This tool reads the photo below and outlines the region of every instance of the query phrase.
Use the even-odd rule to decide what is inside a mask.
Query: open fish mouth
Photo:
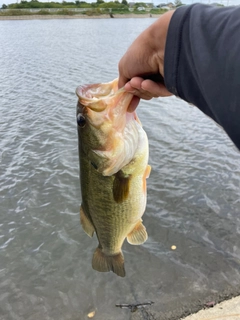
[[[118,78],[113,81],[108,83],[87,85],[78,87],[76,91],[79,98],[78,113],[85,118],[89,128],[88,134],[90,143],[95,138],[93,145],[83,147],[85,151],[89,156],[90,161],[96,165],[97,169],[102,175],[107,176],[113,175],[134,159],[134,156],[140,142],[139,138],[142,127],[135,112],[131,113],[127,112],[128,108],[133,96],[132,94],[126,92],[124,88],[118,89]],[[89,147],[88,151],[85,150]]]
[[[93,108],[92,104],[96,104],[93,102],[98,102],[99,100],[112,98],[110,97],[114,96],[116,97],[120,94],[124,93],[125,91],[124,87],[119,89],[118,88],[118,79],[116,79],[111,82],[102,84],[101,83],[95,84],[91,84],[80,86],[76,89],[76,94],[80,100],[83,105],[87,105],[90,109],[94,109],[96,111],[100,111],[99,108]]]

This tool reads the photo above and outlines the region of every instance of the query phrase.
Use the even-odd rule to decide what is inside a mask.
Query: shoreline
[[[60,19],[113,19],[111,18],[110,18],[109,14],[104,14],[97,16],[88,16],[81,14],[77,15],[35,15],[5,16],[1,16],[0,14],[0,20],[41,20]],[[157,18],[161,16],[161,14],[151,14],[151,17],[149,13],[143,14],[135,14],[129,13],[131,14],[114,14],[114,18],[118,19],[133,18]]]
[[[199,311],[199,312],[192,314],[184,318],[180,318],[183,320],[204,320],[204,319],[208,320],[212,319],[221,320],[229,320],[227,319],[235,320],[239,320],[240,318],[240,295],[229,300],[226,300],[218,304],[209,307]]]

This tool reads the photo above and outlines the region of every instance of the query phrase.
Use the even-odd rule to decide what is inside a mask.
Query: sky
[[[181,0],[183,4],[201,3],[208,4],[213,3],[217,3],[215,2],[225,5],[223,6],[234,5],[240,5],[240,0],[197,0],[199,1],[193,0]],[[157,5],[161,3],[167,3],[171,1],[174,2],[174,0],[165,0],[167,1],[161,0],[132,0],[130,1],[141,2],[152,2],[156,5]],[[0,0],[0,9],[2,6],[2,4],[6,4],[7,5],[11,3],[16,3],[17,1],[19,2],[22,0]],[[87,2],[96,2],[96,0],[84,0]],[[52,0],[50,0],[38,0],[42,2],[48,2]],[[61,0],[53,0],[51,1],[62,2],[62,0]],[[108,2],[108,0],[103,0],[106,2]],[[74,2],[76,1],[74,0],[70,0]],[[121,2],[121,0],[118,1]],[[29,1],[31,0],[26,0]],[[69,0],[65,0],[67,1]],[[129,1],[131,0],[127,0]]]

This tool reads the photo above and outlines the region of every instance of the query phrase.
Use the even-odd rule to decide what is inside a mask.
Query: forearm
[[[230,8],[221,9],[197,4],[198,5],[188,6],[177,9],[172,18],[169,26],[164,59],[164,73],[165,85],[169,91],[187,101],[192,103],[222,126],[239,149],[240,149],[240,46],[239,38],[240,22],[240,8],[236,9]]]

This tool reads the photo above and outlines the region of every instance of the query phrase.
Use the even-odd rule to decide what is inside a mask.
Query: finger
[[[152,99],[152,98],[156,96],[154,96],[150,93],[146,91],[142,90],[135,90],[133,93],[133,94],[141,99],[148,100]]]
[[[140,101],[140,98],[136,96],[133,96],[133,97],[128,108],[128,112],[134,112],[138,105]]]
[[[130,93],[134,93],[137,90],[141,90],[141,84],[144,79],[143,79],[139,77],[135,77],[131,79],[131,80],[126,83],[124,87],[126,91]]]
[[[125,89],[126,91],[138,96],[139,97],[144,99],[148,99],[155,97],[165,97],[173,95],[167,89],[164,84],[147,79],[146,80],[140,77],[135,77],[125,84]]]
[[[148,79],[141,82],[141,88],[143,91],[150,92],[148,93],[154,97],[165,97],[170,96],[173,94],[169,92],[163,83],[153,82],[155,81],[149,80]]]
[[[133,95],[138,97],[142,99],[149,100],[153,98],[153,97],[157,97],[159,96],[155,96],[151,93],[147,91],[145,91],[141,89],[139,90],[131,87],[130,83],[128,82],[124,87],[126,91],[127,92],[133,94]]]
[[[123,86],[124,88],[124,86],[129,80],[129,79],[122,75],[119,75],[118,84],[118,89],[121,89]]]
[[[134,88],[138,90],[141,90],[142,86],[142,81],[143,83],[144,79],[140,77],[133,77],[129,82],[132,88]]]
[[[134,94],[136,90],[133,86],[132,88],[130,81],[128,82],[124,85],[124,87],[125,91],[131,93],[133,93]]]

